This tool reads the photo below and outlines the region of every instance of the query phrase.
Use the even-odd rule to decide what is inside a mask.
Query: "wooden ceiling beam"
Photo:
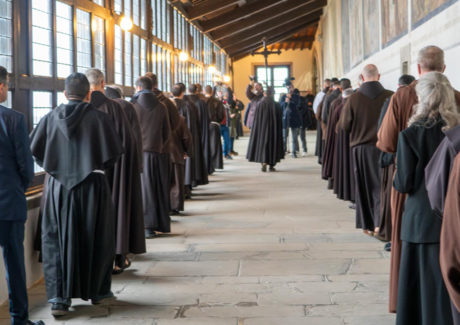
[[[208,0],[204,2],[192,7],[188,8],[187,12],[189,20],[195,20],[203,17],[203,16],[211,14],[224,8],[233,5],[237,4],[242,0]]]
[[[226,49],[235,47],[242,43],[251,43],[251,41],[254,43],[262,41],[263,35],[269,36],[277,33],[282,33],[289,30],[296,29],[297,27],[306,26],[306,23],[310,23],[310,22],[319,18],[323,12],[321,8],[313,12],[303,14],[297,18],[293,20],[284,20],[284,22],[280,24],[272,25],[269,23],[261,25],[254,29],[248,30],[248,32],[243,35],[233,36],[230,38],[223,40],[219,42],[220,46]],[[293,32],[289,35],[292,36]]]
[[[208,20],[201,23],[203,32],[206,33],[210,32],[226,25],[247,17],[256,13],[262,10],[264,10],[274,5],[279,4],[280,0],[259,0],[259,1],[246,5],[244,5],[228,13]]]
[[[214,31],[209,35],[216,41],[218,41],[228,37],[242,32],[246,30],[255,28],[256,26],[269,21],[272,24],[280,23],[282,19],[276,20],[275,18],[283,16],[282,20],[287,18],[285,17],[293,18],[297,15],[307,12],[308,13],[326,5],[328,0],[293,0],[286,2],[282,2],[277,5],[250,16],[244,19],[227,25]]]
[[[282,31],[276,34],[267,35],[267,46],[272,44],[281,42],[286,39],[291,37],[294,34],[309,26],[310,25],[315,24],[319,21],[319,17],[310,21],[306,21],[304,25],[291,29],[287,31]],[[243,53],[245,56],[254,51],[262,47],[262,42],[260,39],[259,41],[251,40],[243,44],[243,43],[236,47],[227,49],[226,50],[230,57],[240,57]]]

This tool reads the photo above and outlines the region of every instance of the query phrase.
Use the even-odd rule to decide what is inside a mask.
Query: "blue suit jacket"
[[[8,109],[0,105],[0,221],[24,221],[27,217],[27,207],[26,203],[25,192],[31,181],[34,175],[34,169],[33,160],[30,149],[28,133],[25,122],[24,117],[21,113]]]

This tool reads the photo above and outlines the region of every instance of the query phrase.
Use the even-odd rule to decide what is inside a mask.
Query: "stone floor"
[[[334,325],[342,324],[377,325],[394,324],[394,316],[387,313],[389,257],[382,249],[384,244],[364,235],[354,228],[354,212],[348,208],[348,203],[337,200],[320,178],[320,168],[312,154],[296,159],[288,158],[280,164],[277,172],[263,174],[257,164],[248,163],[242,155],[226,163],[225,170],[212,176],[210,185],[195,190],[192,201],[186,202],[186,214],[173,218],[173,233],[148,240],[148,253],[135,257],[132,267],[121,275],[114,277],[112,288],[118,299],[107,306],[97,307],[80,300],[74,300],[71,316],[54,321],[46,301],[43,282],[30,289],[31,319],[44,319],[47,324],[214,325]],[[0,324],[8,324],[7,306],[2,306]],[[238,150],[243,153],[248,139],[238,141]],[[310,153],[314,148],[314,134],[309,134]]]

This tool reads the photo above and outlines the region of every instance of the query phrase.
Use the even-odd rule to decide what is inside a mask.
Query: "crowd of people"
[[[96,305],[114,297],[111,287],[112,276],[121,273],[132,264],[127,255],[146,253],[146,239],[154,238],[156,233],[171,233],[171,215],[179,215],[184,209],[184,201],[192,196],[192,189],[209,183],[209,177],[218,169],[223,169],[223,158],[232,159],[234,140],[242,134],[241,119],[242,103],[236,99],[230,88],[218,83],[214,87],[192,84],[187,88],[183,83],[174,84],[170,93],[163,93],[158,87],[157,76],[150,72],[138,78],[135,84],[135,93],[129,101],[125,101],[121,87],[106,85],[104,73],[97,69],[88,69],[85,74],[75,72],[66,78],[64,94],[68,101],[59,105],[42,118],[29,137],[23,115],[0,106],[0,135],[2,163],[0,178],[3,185],[0,202],[2,226],[0,240],[4,253],[10,299],[10,309],[13,324],[44,324],[29,321],[23,249],[24,231],[27,209],[24,194],[34,175],[34,160],[46,173],[40,215],[39,240],[47,295],[53,317],[67,315],[73,298],[89,300]],[[8,88],[8,72],[0,66],[0,101],[6,101]]]
[[[356,210],[356,227],[366,234],[387,242],[385,249],[391,252],[390,291],[389,310],[396,313],[396,324],[460,324],[460,257],[460,246],[457,236],[460,224],[460,177],[458,171],[460,160],[457,154],[460,149],[460,93],[454,90],[446,76],[443,50],[435,46],[426,46],[419,51],[417,62],[419,80],[409,75],[400,76],[396,93],[384,88],[379,81],[380,75],[377,66],[369,64],[363,68],[358,89],[353,90],[349,79],[326,79],[322,90],[316,97],[313,105],[318,121],[316,154],[322,167],[322,178],[328,181],[328,188],[333,190],[338,198],[352,203],[349,207]]]
[[[275,166],[289,153],[295,158],[300,154],[299,137],[304,155],[307,151],[305,132],[317,122],[316,154],[321,165],[321,175],[340,200],[350,201],[350,208],[356,209],[356,226],[366,234],[388,243],[384,248],[391,252],[390,290],[389,310],[397,313],[397,324],[460,324],[460,245],[456,236],[460,223],[460,97],[444,74],[444,52],[436,46],[427,46],[419,51],[417,63],[419,79],[404,74],[399,79],[396,93],[383,88],[377,65],[369,64],[363,68],[358,89],[353,89],[350,79],[327,78],[320,93],[303,97],[290,81],[286,83],[288,92],[276,103],[273,89],[251,80],[246,93],[250,102],[243,119],[241,115],[244,107],[229,88],[210,86],[175,84],[169,94],[159,90],[157,76],[150,72],[136,80],[136,94],[127,102],[120,87],[105,84],[104,74],[97,69],[71,74],[65,81],[65,95],[68,100],[43,117],[29,137],[23,115],[0,105],[0,138],[2,162],[0,177],[2,183],[0,205],[0,239],[8,275],[11,318],[18,324],[44,324],[28,320],[23,244],[27,209],[24,193],[34,175],[33,157],[46,173],[41,209],[41,250],[47,295],[52,314],[57,317],[68,314],[72,298],[80,298],[98,304],[114,297],[111,288],[112,277],[130,266],[129,254],[143,254],[146,250],[146,240],[171,231],[171,215],[179,215],[195,187],[208,184],[210,175],[223,168],[224,160],[238,154],[234,149],[234,140],[242,135],[242,119],[251,132],[246,156],[249,161],[260,163],[263,172],[276,170]],[[0,66],[0,102],[7,100],[8,72]],[[289,152],[287,140],[290,133],[293,141]]]

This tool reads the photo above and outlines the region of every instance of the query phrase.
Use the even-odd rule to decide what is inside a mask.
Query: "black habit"
[[[185,97],[190,101],[196,106],[198,113],[198,117],[200,124],[202,145],[205,164],[206,164],[206,168],[209,172],[209,168],[211,159],[210,136],[209,130],[210,122],[210,116],[208,110],[206,101],[202,99],[197,95],[189,95]]]
[[[140,178],[142,162],[139,155],[139,149],[142,144],[141,139],[135,139],[140,131],[138,122],[137,125],[138,129],[133,129],[132,124],[128,119],[127,115],[132,107],[128,102],[129,107],[124,110],[121,105],[114,100],[108,98],[102,92],[94,91],[91,95],[91,104],[100,111],[108,114],[121,141],[125,151],[121,157],[115,164],[113,168],[108,170],[106,175],[112,191],[112,197],[117,215],[116,230],[117,245],[116,246],[116,254],[123,255],[130,253],[137,254],[144,253],[146,249],[144,234],[142,206],[141,185],[141,180]],[[134,113],[135,121],[138,121],[134,111],[130,113]]]
[[[334,179],[333,186],[333,190],[339,199],[354,202],[355,200],[355,190],[354,169],[352,163],[351,150],[350,148],[349,133],[340,128],[336,124],[336,141],[334,147],[333,178]],[[336,106],[334,114],[340,119],[347,98],[342,98],[340,103]]]
[[[158,89],[154,89],[153,91],[157,98],[166,108],[168,112],[169,123],[171,129],[170,138],[168,142],[172,167],[171,169],[170,204],[170,210],[177,211],[183,211],[184,207],[185,191],[184,187],[185,171],[185,155],[192,157],[193,153],[193,144],[191,135],[186,125],[183,117],[179,113],[174,102],[169,99]]]
[[[264,97],[259,103],[254,117],[254,121],[251,132],[250,137],[247,154],[247,159],[251,162],[265,163],[271,166],[275,166],[280,160],[284,158],[284,150],[282,132],[282,109],[278,103],[274,101],[273,97]]]
[[[205,164],[201,138],[201,125],[199,119],[198,111],[194,104],[187,100],[183,99],[175,98],[176,106],[180,115],[184,117],[188,128],[192,136],[193,144],[193,155],[186,158],[185,169],[185,185],[189,187],[194,187],[200,185],[204,185],[208,183],[208,173],[206,169],[206,162]]]
[[[48,300],[63,300],[70,304],[70,298],[93,299],[110,294],[111,284],[111,275],[115,253],[115,213],[109,184],[103,170],[111,169],[123,152],[122,144],[110,118],[107,114],[98,111],[90,104],[71,100],[67,105],[61,105],[45,116],[31,134],[31,149],[37,163],[50,175],[46,188],[42,225],[42,243],[43,265]]]
[[[443,281],[439,262],[440,254],[440,246],[441,220],[431,209],[425,183],[425,168],[444,137],[442,130],[444,123],[440,117],[435,120],[424,119],[416,122],[400,133],[398,141],[394,187],[399,192],[408,194],[405,204],[401,228],[402,251],[399,275],[396,324],[453,324],[449,297]]]
[[[221,136],[220,125],[225,117],[225,109],[223,103],[219,100],[213,96],[211,96],[207,98],[206,97],[207,109],[209,113],[210,120],[209,129],[210,151],[210,164],[208,170],[209,174],[211,174],[217,169],[223,169],[223,153]]]
[[[170,136],[170,130],[167,111],[163,104],[160,103],[153,92],[149,91],[140,91],[133,98],[133,103],[140,123],[142,134],[143,152],[143,161],[144,167],[142,175],[142,189],[144,216],[144,223],[145,229],[166,233],[171,231],[170,225],[171,221],[169,216],[170,172],[170,161],[168,143]]]

